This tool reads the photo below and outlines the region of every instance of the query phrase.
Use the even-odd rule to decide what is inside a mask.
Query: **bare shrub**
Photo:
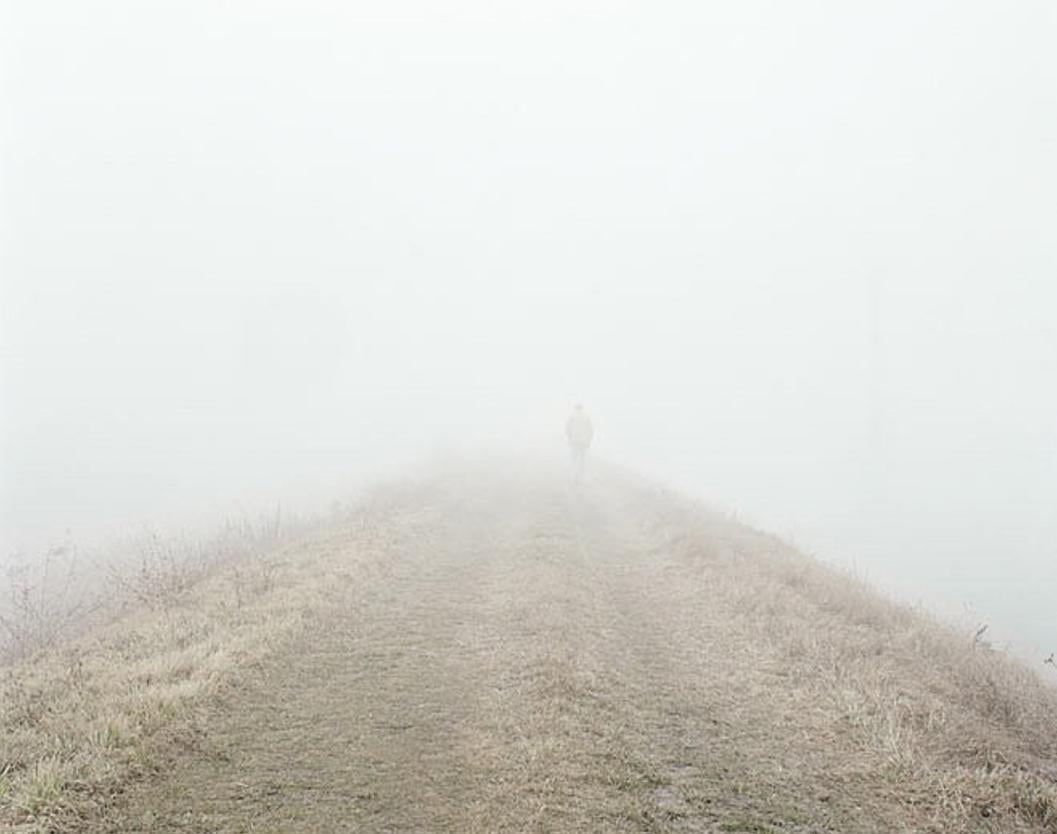
[[[0,576],[0,666],[24,661],[81,633],[92,623],[112,618],[129,609],[170,610],[182,604],[196,585],[225,565],[248,564],[235,572],[236,593],[257,595],[271,589],[274,567],[264,563],[266,555],[281,545],[307,534],[319,524],[317,518],[284,514],[278,506],[273,512],[227,519],[210,535],[164,534],[149,528],[110,544],[105,550],[89,557],[70,542],[53,545],[39,558],[16,557],[13,564]]]
[[[206,572],[207,557],[194,542],[179,538],[164,538],[156,532],[148,530],[135,537],[129,544],[135,559],[130,568],[121,562],[109,564],[108,571],[111,585],[124,600],[143,605],[152,610],[171,606],[180,600]]]
[[[98,600],[83,592],[78,582],[82,566],[76,548],[66,543],[50,547],[39,560],[32,562],[18,560],[4,574],[4,600],[0,610],[0,662],[23,660],[53,645],[73,633],[98,606]]]
[[[274,511],[254,517],[228,518],[213,534],[203,537],[163,535],[148,528],[126,540],[115,557],[110,560],[107,570],[112,593],[122,606],[141,605],[153,610],[172,608],[181,603],[196,584],[223,566],[260,558],[278,546],[310,531],[316,523],[314,519],[285,515],[278,506]]]

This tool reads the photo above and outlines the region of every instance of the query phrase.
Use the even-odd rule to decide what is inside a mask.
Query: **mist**
[[[1057,52],[1057,11],[1047,2],[896,2],[873,7],[826,2],[737,4],[546,2],[514,7],[462,0],[456,3],[5,3],[0,33],[0,558],[58,535],[92,538],[124,525],[219,517],[235,508],[324,506],[374,478],[441,456],[513,449],[556,458],[565,453],[561,427],[573,402],[584,402],[596,426],[595,452],[785,536],[819,557],[849,565],[903,598],[967,615],[1024,647],[1052,650],[1057,642],[1057,385]]]

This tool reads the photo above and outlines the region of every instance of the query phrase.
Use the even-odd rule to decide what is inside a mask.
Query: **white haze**
[[[434,2],[6,2],[0,24],[0,358],[0,527],[5,548],[55,535],[284,503],[305,505],[346,497],[353,485],[444,451],[510,448],[562,454],[561,425],[572,402],[585,402],[599,430],[596,450],[775,530],[914,599],[971,613],[1026,646],[1057,649],[1057,10],[1049,0],[861,3]]]

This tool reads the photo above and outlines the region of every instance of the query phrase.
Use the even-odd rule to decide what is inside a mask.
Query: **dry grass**
[[[712,593],[728,596],[747,636],[784,667],[801,710],[821,712],[832,726],[852,732],[870,766],[866,777],[894,792],[903,802],[920,807],[936,832],[991,830],[1057,831],[1057,686],[1003,651],[994,651],[973,632],[961,633],[921,610],[898,604],[881,596],[863,580],[809,558],[774,537],[730,522],[720,515],[683,504],[678,511],[666,499],[656,516],[679,552],[701,570]]]
[[[390,571],[394,555],[446,539],[451,571],[460,571],[466,517],[501,560],[478,559],[467,584],[435,567],[434,581],[406,572],[393,587],[421,602],[427,592],[455,595],[435,602],[437,616],[479,611],[459,623],[449,650],[422,652],[436,667],[431,679],[457,712],[467,694],[443,676],[460,663],[484,718],[474,734],[460,736],[469,763],[459,778],[477,778],[482,798],[475,830],[495,830],[500,806],[508,830],[523,830],[531,808],[576,817],[592,801],[611,803],[611,824],[658,831],[680,816],[701,812],[706,795],[718,830],[774,831],[773,819],[785,820],[782,830],[814,831],[819,808],[837,807],[841,790],[855,797],[843,812],[914,821],[908,832],[1057,832],[1057,693],[1036,672],[915,610],[883,599],[861,581],[809,559],[776,539],[640,484],[607,486],[601,516],[587,502],[569,522],[567,507],[546,491],[496,484],[463,492],[426,483],[379,488],[340,523],[283,546],[233,546],[224,558],[153,543],[114,584],[128,601],[124,614],[0,670],[0,824],[40,831],[70,831],[171,755],[198,744],[198,710],[248,667],[273,656],[340,600],[341,588]],[[352,668],[335,645],[328,657],[378,715],[402,722],[420,701],[415,668],[400,701]],[[705,782],[700,761],[682,758],[682,736],[707,739],[709,753],[726,750],[730,761],[708,761],[719,782]],[[363,625],[404,640],[405,623],[380,617]],[[394,737],[387,725],[377,727],[375,756],[391,755]],[[436,628],[411,621],[427,649]],[[417,737],[409,735],[407,761],[421,765]],[[609,564],[607,548],[631,547],[635,548]],[[360,645],[365,662],[386,647]],[[591,552],[581,552],[583,530],[595,537]],[[496,773],[520,773],[517,779],[496,782]]]
[[[306,533],[302,524],[284,533],[258,525],[229,525],[205,542],[162,538],[149,533],[132,540],[134,557],[108,564],[106,617],[80,623],[81,635],[47,625],[47,616],[73,608],[69,598],[47,599],[31,585],[31,605],[14,613],[25,622],[0,674],[0,828],[42,832],[63,831],[110,803],[130,780],[151,772],[171,752],[195,743],[195,708],[223,687],[237,669],[261,660],[294,635],[324,606],[332,591],[328,580],[353,568],[327,558],[345,549],[333,546],[326,533]],[[384,529],[381,492],[355,512],[363,550],[354,559],[364,563],[378,553],[365,548]]]
[[[137,606],[155,610],[180,604],[189,590],[217,570],[243,560],[251,560],[307,533],[320,523],[315,519],[283,517],[279,511],[256,518],[229,519],[210,536],[164,535],[147,528],[110,543],[103,553],[85,553],[69,540],[54,545],[37,559],[26,559],[17,554],[0,582],[0,665],[23,662]]]

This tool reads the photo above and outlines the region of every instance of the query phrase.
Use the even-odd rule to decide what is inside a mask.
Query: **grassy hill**
[[[237,549],[191,572],[175,560],[152,563],[119,615],[0,669],[0,825],[19,831],[432,831],[1057,832],[1057,689],[1021,663],[794,550],[783,542],[625,474],[599,469],[577,489],[563,477],[507,461],[377,488],[346,511],[293,541]]]

